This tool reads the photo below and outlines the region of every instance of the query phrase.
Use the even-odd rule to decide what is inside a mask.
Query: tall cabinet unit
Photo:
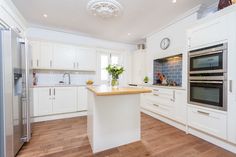
[[[225,143],[221,145],[226,149],[236,152],[236,114],[235,115],[236,107],[236,72],[235,68],[236,64],[235,61],[236,55],[235,50],[236,52],[236,12],[229,12],[228,8],[219,12],[214,15],[201,20],[194,26],[188,30],[188,39],[189,41],[188,46],[189,50],[196,49],[223,43],[227,43],[227,47],[228,51],[227,56],[227,111],[221,111],[204,107],[201,107],[189,104],[188,107],[188,116],[189,126],[195,129],[199,130],[212,136],[218,140],[224,140]],[[214,143],[211,136],[208,140]]]

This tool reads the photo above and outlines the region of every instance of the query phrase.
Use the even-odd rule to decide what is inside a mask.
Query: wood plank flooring
[[[236,155],[191,135],[187,135],[183,132],[173,127],[142,113],[141,118],[142,141],[133,143],[106,151],[93,155],[86,133],[86,117],[73,118],[67,119],[44,122],[34,123],[32,127],[33,131],[32,139],[29,143],[24,145],[21,151],[19,152],[18,157],[93,157],[144,157],[148,156],[155,157],[236,157]]]

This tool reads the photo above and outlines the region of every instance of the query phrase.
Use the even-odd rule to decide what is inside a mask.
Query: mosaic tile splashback
[[[181,86],[182,84],[182,55],[178,55],[178,56],[169,57],[167,58],[154,60],[154,77],[153,81],[154,80],[153,84],[157,84],[158,76],[157,78],[157,73],[161,73],[166,76],[167,80],[170,82],[176,82],[178,86]]]

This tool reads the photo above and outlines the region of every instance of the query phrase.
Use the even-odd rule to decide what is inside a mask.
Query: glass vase
[[[117,79],[112,78],[111,83],[112,88],[118,88],[119,84],[119,80]]]

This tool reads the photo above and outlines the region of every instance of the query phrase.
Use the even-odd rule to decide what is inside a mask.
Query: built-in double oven
[[[188,58],[189,63],[188,82],[188,103],[190,104],[203,106],[215,109],[226,111],[227,109],[227,43],[223,43],[209,47],[189,51]]]

